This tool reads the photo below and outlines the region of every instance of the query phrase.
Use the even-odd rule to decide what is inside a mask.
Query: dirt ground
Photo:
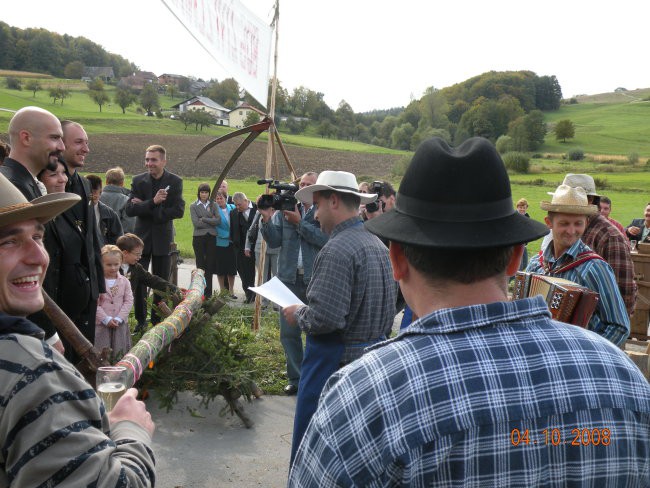
[[[226,163],[243,139],[239,138],[225,142],[209,151],[195,163],[195,157],[203,146],[212,140],[211,136],[189,135],[168,135],[90,134],[91,153],[88,157],[86,166],[89,171],[101,174],[111,167],[122,166],[127,174],[136,174],[143,171],[144,150],[151,144],[161,144],[168,150],[169,169],[179,175],[190,177],[214,177],[219,175]],[[338,170],[349,171],[359,176],[387,177],[400,156],[380,154],[366,154],[341,151],[326,150],[285,145],[289,157],[298,175],[307,171]],[[250,145],[228,174],[229,178],[263,177],[267,144],[264,140]],[[287,171],[278,149],[278,161],[280,165],[280,179],[286,179]]]

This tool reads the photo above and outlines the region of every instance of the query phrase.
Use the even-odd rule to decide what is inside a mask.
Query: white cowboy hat
[[[4,175],[0,173],[0,228],[19,222],[35,219],[41,223],[45,223],[74,205],[82,198],[76,194],[63,192],[49,194],[36,198],[30,202],[25,197]]]
[[[582,187],[585,191],[588,196],[600,196],[596,191],[595,183],[594,178],[587,174],[574,174],[568,173],[561,184],[566,185],[573,187]]]
[[[351,173],[342,171],[321,171],[315,184],[303,188],[298,191],[295,196],[303,202],[309,204],[313,203],[313,193],[317,191],[324,191],[328,190],[337,192],[353,194],[360,198],[362,204],[370,203],[376,200],[377,194],[360,193],[358,190],[358,184],[355,175]]]
[[[562,184],[555,191],[551,202],[543,201],[540,204],[541,209],[546,211],[570,214],[591,215],[596,215],[599,211],[595,205],[589,205],[586,191],[581,187],[573,187]]]

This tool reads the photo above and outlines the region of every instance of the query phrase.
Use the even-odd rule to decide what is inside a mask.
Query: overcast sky
[[[540,75],[556,75],[566,98],[579,94],[593,94],[611,91],[620,86],[630,89],[650,87],[650,69],[647,59],[647,26],[650,3],[646,0],[590,1],[555,0],[537,1],[507,0],[344,0],[318,2],[311,0],[280,0],[280,34],[278,79],[290,91],[301,85],[324,94],[327,104],[334,110],[344,98],[356,112],[407,105],[412,98],[419,98],[427,87],[443,88],[490,70],[530,70]],[[128,59],[143,69],[157,74],[170,73],[222,80],[231,77],[196,42],[160,0],[115,0],[101,3],[95,0],[21,0],[3,4],[0,20],[19,28],[40,27],[63,34],[83,36]],[[240,0],[263,20],[271,20],[274,0]]]

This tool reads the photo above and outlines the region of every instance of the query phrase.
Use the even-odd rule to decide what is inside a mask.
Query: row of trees
[[[543,142],[546,132],[542,111],[559,109],[562,97],[561,88],[555,76],[538,76],[531,71],[501,72],[492,71],[440,90],[431,87],[426,90],[420,99],[413,100],[404,108],[400,108],[357,114],[344,99],[335,110],[330,109],[324,101],[324,94],[301,86],[290,93],[279,85],[276,97],[276,112],[295,117],[287,122],[287,129],[293,132],[301,132],[311,126],[313,131],[320,136],[352,140],[400,149],[414,149],[423,139],[433,136],[440,136],[451,142],[459,143],[472,136],[482,136],[495,141],[502,135],[510,135],[517,150],[524,151],[536,150]]]
[[[73,37],[66,34],[62,35],[43,29],[22,29],[10,26],[4,22],[0,22],[0,66],[4,69],[36,72],[50,74],[56,77],[64,77],[66,67],[93,66],[111,66],[116,76],[125,76],[135,71],[138,67],[121,56],[107,52],[99,45],[83,37]]]

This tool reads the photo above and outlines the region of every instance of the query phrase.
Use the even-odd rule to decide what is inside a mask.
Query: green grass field
[[[635,152],[645,159],[650,158],[650,101],[606,104],[602,103],[587,103],[562,106],[559,111],[545,113],[545,120],[550,123],[565,119],[572,120],[576,127],[575,138],[564,143],[556,141],[553,133],[547,134],[545,142],[541,150],[551,152],[562,153],[573,147],[581,147],[585,152],[599,154],[626,155]]]

